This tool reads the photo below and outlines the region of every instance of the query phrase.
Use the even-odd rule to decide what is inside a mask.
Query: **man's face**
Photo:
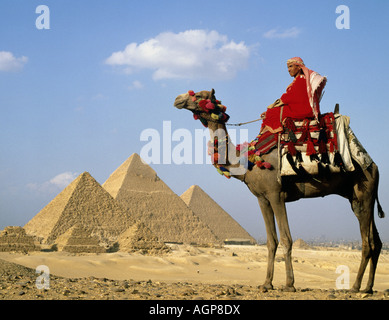
[[[288,71],[291,77],[296,77],[296,76],[299,72],[301,69],[301,67],[294,63],[288,63],[287,66],[288,67]]]

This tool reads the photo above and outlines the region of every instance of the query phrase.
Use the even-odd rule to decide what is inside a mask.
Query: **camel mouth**
[[[183,94],[181,95],[180,95],[175,99],[174,106],[175,107],[179,109],[187,109],[192,111],[196,109],[194,108],[196,107],[188,105],[187,100],[188,96],[187,94]]]
[[[179,96],[175,99],[174,106],[175,107],[179,109],[180,109],[184,108],[186,103],[185,99],[184,99],[180,96]]]

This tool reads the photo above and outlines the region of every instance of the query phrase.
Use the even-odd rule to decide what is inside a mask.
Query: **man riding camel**
[[[308,118],[317,119],[317,121],[320,114],[320,107],[319,105],[322,93],[327,81],[326,77],[324,77],[306,67],[302,59],[298,57],[294,57],[287,61],[288,73],[295,79],[287,88],[286,92],[267,109],[261,116],[263,120],[261,131],[266,128],[273,133],[277,133],[283,130],[282,125],[282,121],[287,118],[290,118],[294,120],[300,120]]]

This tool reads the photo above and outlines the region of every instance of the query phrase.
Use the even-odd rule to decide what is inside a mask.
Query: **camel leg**
[[[269,199],[274,213],[276,218],[280,235],[280,242],[283,247],[284,251],[285,264],[286,272],[286,285],[285,290],[288,291],[295,292],[296,290],[294,286],[294,276],[292,262],[292,255],[291,257],[293,243],[289,227],[286,209],[285,202],[280,193],[276,193],[269,196]]]
[[[273,211],[270,204],[268,200],[262,197],[261,196],[258,200],[266,227],[267,237],[268,259],[267,271],[266,276],[265,283],[261,287],[262,289],[269,290],[274,289],[272,284],[274,273],[274,263],[276,251],[278,246],[278,242],[276,229]]]
[[[382,243],[379,237],[374,220],[374,208],[378,186],[378,169],[374,164],[370,169],[362,172],[361,179],[363,183],[356,184],[353,189],[353,198],[350,200],[352,208],[359,221],[362,241],[362,258],[355,282],[352,288],[352,291],[359,291],[364,273],[367,265],[370,259],[370,265],[369,276],[366,288],[363,292],[372,293],[376,269],[380,252],[382,247]]]
[[[373,219],[371,226],[371,233],[370,242],[372,249],[372,253],[370,261],[370,263],[369,278],[365,289],[364,292],[369,293],[373,293],[373,290],[375,274],[379,257],[382,246],[382,243],[379,237],[379,235],[375,225],[374,220]]]
[[[361,231],[362,245],[362,256],[360,266],[358,270],[357,276],[353,286],[351,290],[353,292],[358,292],[361,286],[362,279],[367,265],[369,260],[371,256],[371,250],[369,242],[369,236],[364,225],[361,224],[360,227]]]
[[[366,288],[363,292],[372,293],[372,289],[374,284],[375,273],[382,245],[382,243],[379,237],[374,221],[374,198],[370,198],[362,201],[354,200],[352,202],[352,208],[358,219],[360,224],[360,229],[362,241],[362,258],[355,282],[351,290],[354,292],[358,292],[361,286],[362,279],[368,263],[370,259],[369,277]]]

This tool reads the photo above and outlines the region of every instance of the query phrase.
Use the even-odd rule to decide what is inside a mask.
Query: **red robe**
[[[288,117],[294,119],[298,119],[313,118],[314,116],[312,108],[309,102],[309,99],[307,91],[307,86],[305,76],[300,75],[293,81],[291,85],[287,88],[286,93],[283,94],[280,99],[284,105],[283,107],[282,118],[280,117],[281,107],[275,107],[267,110],[265,119],[263,121],[262,128],[267,126],[270,131],[278,132],[282,130],[282,126],[281,121]]]

